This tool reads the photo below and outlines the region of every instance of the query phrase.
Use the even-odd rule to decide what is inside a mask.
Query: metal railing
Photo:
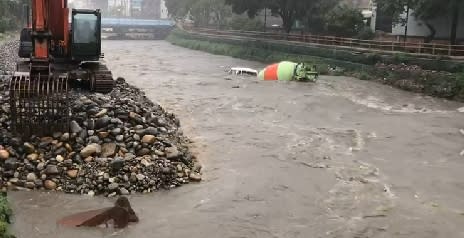
[[[365,40],[350,38],[346,38],[330,36],[326,36],[307,34],[288,34],[272,32],[260,32],[248,31],[226,30],[228,31],[204,28],[196,28],[191,31],[199,33],[215,35],[234,36],[263,39],[278,40],[311,44],[316,44],[326,46],[333,46],[368,51],[397,52],[412,54],[439,56],[464,56],[464,45],[452,45],[435,43],[413,42],[386,41],[372,40]]]

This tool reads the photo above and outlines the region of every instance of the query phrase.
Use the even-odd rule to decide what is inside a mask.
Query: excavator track
[[[97,69],[92,72],[92,77],[90,81],[90,87],[91,91],[101,93],[110,93],[113,89],[115,85],[115,82],[113,78],[112,73],[106,66],[107,65],[99,64]]]

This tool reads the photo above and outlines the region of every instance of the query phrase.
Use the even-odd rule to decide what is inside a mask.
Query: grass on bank
[[[12,211],[9,205],[6,194],[2,192],[0,195],[0,238],[14,238],[14,236],[9,232],[9,228],[10,220],[12,215]]]
[[[303,62],[316,65],[319,72],[323,75],[340,75],[353,76],[363,80],[374,80],[406,90],[459,101],[464,101],[464,69],[459,73],[427,71],[423,72],[419,72],[406,70],[393,71],[387,68],[381,69],[370,63],[379,62],[379,56],[371,54],[362,56],[350,53],[351,57],[345,52],[342,58],[340,56],[341,52],[335,53],[332,49],[322,48],[317,49],[317,55],[335,55],[338,57],[329,58],[300,53],[296,54],[298,48],[294,46],[290,50],[288,45],[283,45],[281,48],[276,45],[260,44],[256,42],[244,42],[243,40],[235,42],[229,39],[224,39],[210,38],[202,36],[194,35],[179,30],[175,30],[168,36],[167,40],[175,45],[219,55],[225,55],[237,58],[258,61],[266,63],[272,63],[287,60],[298,62]],[[455,63],[452,67],[448,67],[453,71],[457,71],[461,64]],[[313,52],[305,48],[300,51],[309,53]],[[396,60],[402,60],[400,56],[395,56]],[[424,59],[410,60],[409,61],[418,61]]]

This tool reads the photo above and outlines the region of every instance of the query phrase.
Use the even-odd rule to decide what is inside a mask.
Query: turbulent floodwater
[[[108,62],[115,75],[125,77],[127,81],[143,89],[149,98],[177,114],[182,122],[185,134],[194,140],[193,146],[204,165],[204,182],[174,190],[130,197],[133,207],[140,219],[140,223],[120,231],[100,229],[66,229],[56,226],[56,220],[74,212],[111,205],[111,199],[59,194],[17,192],[10,195],[15,210],[16,222],[13,227],[18,237],[139,237],[371,237],[463,237],[464,191],[464,158],[458,154],[464,149],[464,137],[458,130],[464,127],[464,114],[457,111],[464,105],[405,92],[375,83],[343,77],[322,77],[316,84],[289,82],[262,82],[251,78],[230,76],[224,70],[231,66],[264,67],[261,64],[179,48],[163,41],[105,41],[103,47]]]

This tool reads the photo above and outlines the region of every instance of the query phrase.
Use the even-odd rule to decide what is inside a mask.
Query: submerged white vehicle
[[[242,67],[233,67],[228,71],[230,74],[239,75],[245,75],[256,76],[258,75],[258,71],[254,69]]]

